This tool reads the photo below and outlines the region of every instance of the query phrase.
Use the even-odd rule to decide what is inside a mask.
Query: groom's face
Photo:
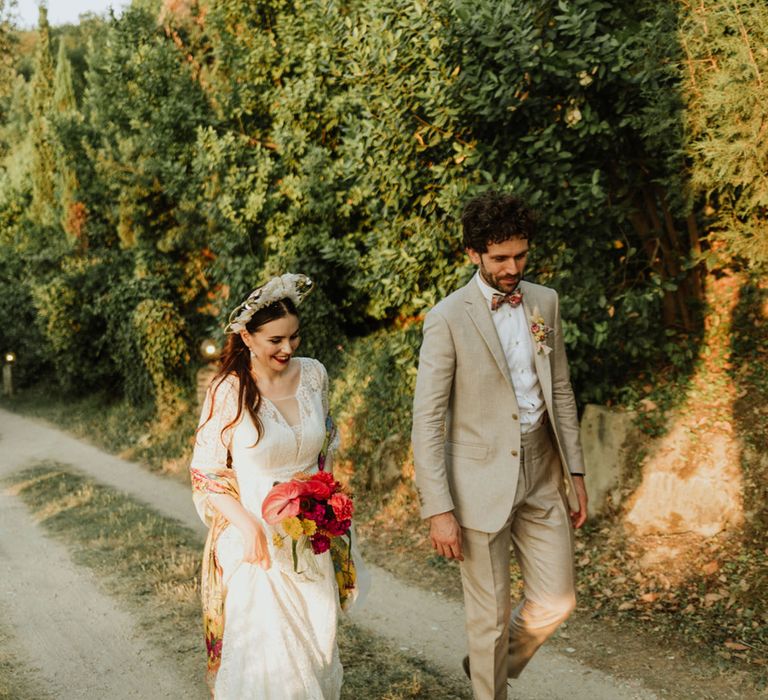
[[[509,293],[515,289],[522,277],[528,255],[529,243],[527,238],[514,238],[498,243],[489,243],[486,252],[480,253],[470,248],[467,252],[472,262],[479,267],[480,273],[485,282],[502,293]]]

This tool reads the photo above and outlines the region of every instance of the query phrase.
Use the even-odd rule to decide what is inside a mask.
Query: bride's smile
[[[240,333],[251,354],[251,369],[257,379],[267,380],[274,379],[277,375],[281,375],[289,368],[291,359],[295,353],[300,343],[299,319],[291,314],[264,324],[251,334],[246,329]]]

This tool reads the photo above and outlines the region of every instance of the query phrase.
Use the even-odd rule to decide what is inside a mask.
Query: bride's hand
[[[257,564],[266,570],[270,568],[271,561],[265,531],[261,524],[251,517],[249,525],[245,531],[242,531],[243,539],[243,561],[249,563],[253,563]]]

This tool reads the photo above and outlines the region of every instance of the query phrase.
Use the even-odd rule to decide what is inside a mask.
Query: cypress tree
[[[13,91],[15,74],[13,49],[16,42],[12,24],[9,16],[8,16],[9,4],[6,0],[0,0],[0,100],[9,96]],[[2,101],[0,101],[0,120],[3,116]]]
[[[39,224],[48,225],[53,222],[55,206],[55,157],[50,120],[53,103],[54,68],[50,44],[50,29],[47,18],[47,8],[41,4],[39,17],[38,36],[34,66],[34,73],[31,83],[31,96],[30,103],[32,118],[30,131],[33,144],[33,154],[31,174],[32,194],[31,217]]]
[[[29,96],[29,86],[21,75],[17,75],[13,87],[8,109],[7,118],[3,124],[7,142],[11,145],[15,145],[23,141],[27,129],[30,121]]]
[[[70,155],[58,143],[58,171],[56,175],[58,200],[61,210],[60,224],[72,242],[79,239],[81,247],[85,247],[84,231],[85,217],[85,209],[83,204],[76,201],[76,194],[78,183],[75,171],[69,162]],[[72,69],[67,53],[63,36],[59,45],[54,84],[53,103],[57,122],[61,123],[78,119],[77,107],[72,77]]]
[[[63,36],[59,45],[54,82],[54,90],[53,103],[57,114],[62,115],[69,114],[75,111],[77,108],[72,77],[72,71],[71,64],[68,58]]]

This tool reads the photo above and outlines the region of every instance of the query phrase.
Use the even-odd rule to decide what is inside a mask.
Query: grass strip
[[[18,473],[11,479],[16,491],[48,532],[69,547],[74,561],[93,570],[108,592],[128,605],[150,641],[170,655],[175,655],[181,671],[202,677],[205,663],[198,593],[198,580],[202,541],[196,533],[125,495],[75,473],[66,465],[47,462]],[[345,670],[345,683],[341,698],[348,700],[464,699],[470,697],[468,685],[443,676],[424,661],[406,656],[389,643],[346,621],[341,626],[339,638],[341,655]]]
[[[2,619],[7,619],[5,615],[0,615],[0,700],[53,700],[52,696],[44,690],[36,678],[34,669],[19,658],[15,651],[16,641],[12,631]]]

